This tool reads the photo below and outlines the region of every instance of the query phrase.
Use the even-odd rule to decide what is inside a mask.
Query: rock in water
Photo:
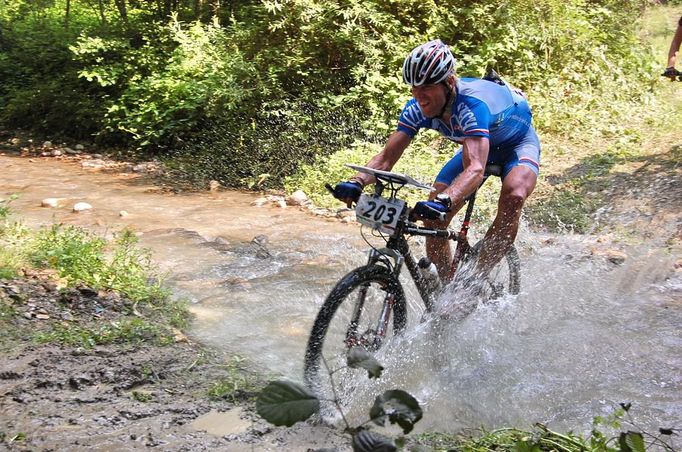
[[[73,211],[76,212],[81,212],[89,210],[93,209],[91,208],[93,207],[89,204],[84,202],[78,202],[80,203],[76,203],[73,207]]]

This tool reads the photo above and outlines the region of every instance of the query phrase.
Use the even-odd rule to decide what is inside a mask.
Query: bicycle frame
[[[374,264],[383,260],[392,259],[394,263],[386,265],[393,270],[394,274],[399,277],[403,264],[405,264],[422,299],[427,312],[432,312],[434,308],[434,298],[435,294],[428,286],[419,270],[417,262],[411,252],[406,236],[420,236],[444,238],[454,240],[456,244],[452,262],[450,267],[448,281],[452,280],[464,257],[472,250],[467,238],[478,188],[466,200],[467,206],[460,230],[456,232],[446,229],[436,229],[414,226],[404,220],[400,222],[395,234],[390,237],[385,248],[369,250],[368,265]],[[501,175],[501,167],[497,165],[488,165],[483,180],[479,186],[480,189],[490,175]],[[385,330],[389,318],[384,318],[384,313],[390,312],[390,306],[385,305],[377,328],[377,332]],[[378,178],[376,182],[375,194],[381,196],[385,186]],[[394,197],[397,190],[393,189],[392,197]]]

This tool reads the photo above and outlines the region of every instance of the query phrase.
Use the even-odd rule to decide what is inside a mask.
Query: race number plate
[[[355,209],[357,221],[362,224],[384,233],[390,234],[394,233],[401,213],[405,205],[405,201],[394,199],[389,199],[378,197],[374,195],[367,195],[363,194],[358,201]]]

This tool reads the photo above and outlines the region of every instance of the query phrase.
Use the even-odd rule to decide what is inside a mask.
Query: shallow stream
[[[573,235],[542,235],[523,230],[517,242],[522,258],[521,294],[480,308],[459,325],[453,325],[436,340],[417,321],[411,324],[408,343],[397,353],[382,357],[389,369],[380,383],[371,383],[358,394],[375,394],[382,387],[399,387],[413,393],[426,407],[419,429],[453,430],[465,427],[497,427],[513,425],[524,429],[539,421],[554,429],[588,431],[593,416],[610,414],[621,402],[632,402],[631,416],[641,428],[682,427],[682,272],[674,272],[675,256],[646,244],[626,246],[627,260],[619,265],[591,252],[596,237]],[[0,199],[18,193],[11,209],[28,224],[74,223],[109,235],[125,226],[135,230],[168,277],[175,296],[189,299],[196,317],[190,334],[207,344],[248,358],[265,372],[301,381],[303,351],[311,324],[328,291],[341,276],[364,261],[367,247],[357,226],[314,216],[300,209],[250,205],[258,195],[230,191],[184,194],[165,194],[137,175],[92,172],[54,159],[31,159],[1,156]],[[91,211],[73,214],[71,207],[82,200],[94,206]],[[59,208],[40,207],[42,199],[64,197]],[[370,406],[373,396],[358,396],[357,406]],[[268,242],[262,247],[250,241],[261,234]],[[419,318],[419,304],[412,303],[412,318]],[[409,297],[418,299],[412,288]]]

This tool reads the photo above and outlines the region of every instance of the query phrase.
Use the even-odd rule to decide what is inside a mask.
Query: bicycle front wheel
[[[305,354],[305,379],[309,386],[322,397],[329,397],[332,392],[330,375],[333,375],[337,396],[343,397],[343,387],[349,388],[348,381],[368,375],[365,370],[346,368],[347,352],[354,346],[362,346],[371,353],[378,351],[395,335],[404,330],[407,320],[407,312],[404,291],[397,277],[384,266],[376,265],[368,265],[354,270],[342,278],[332,290],[322,305],[312,328]]]

